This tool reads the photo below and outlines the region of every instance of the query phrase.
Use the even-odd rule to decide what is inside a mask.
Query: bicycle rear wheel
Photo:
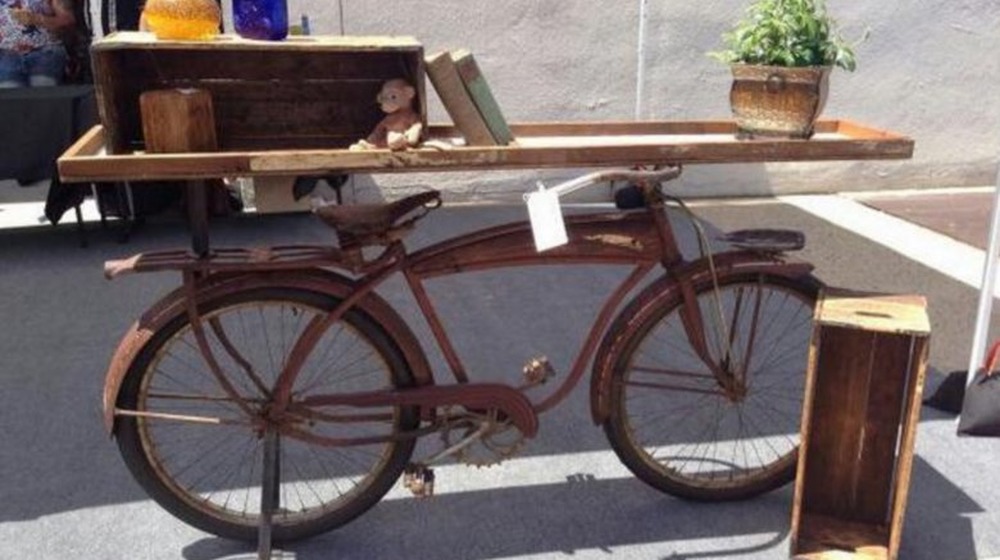
[[[231,293],[204,304],[202,322],[211,350],[250,413],[243,409],[221,389],[198,348],[188,315],[182,312],[155,333],[130,366],[118,400],[117,439],[122,455],[135,478],[160,505],[190,525],[217,535],[240,540],[255,540],[260,512],[264,444],[259,416],[269,404],[271,389],[298,336],[309,322],[334,308],[339,300],[329,295],[296,288],[257,288]],[[308,537],[343,525],[377,503],[399,477],[416,443],[411,437],[362,445],[334,447],[281,436],[278,447],[278,505],[273,517],[273,538],[280,542]],[[309,395],[379,390],[413,385],[412,375],[391,333],[361,310],[352,309],[326,331],[305,363],[292,389],[292,403]],[[297,427],[315,435],[334,438],[351,438],[399,434],[418,427],[418,414],[414,407],[353,408],[325,407],[322,416],[304,417]],[[213,424],[196,418],[218,420]]]
[[[712,361],[722,370],[740,375],[745,381],[729,385],[700,358],[691,344],[681,319],[684,306],[679,293],[663,291],[631,329],[611,361],[613,365],[609,417],[603,427],[618,456],[638,478],[658,489],[682,498],[709,501],[745,499],[776,488],[794,479],[798,448],[801,410],[813,312],[820,282],[811,277],[796,279],[766,275],[735,274],[718,278],[718,293],[710,279],[695,286]]]

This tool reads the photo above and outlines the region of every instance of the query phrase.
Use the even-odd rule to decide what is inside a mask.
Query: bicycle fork
[[[741,400],[746,394],[745,377],[750,355],[746,355],[737,363],[738,359],[734,350],[736,327],[739,321],[742,302],[742,294],[738,294],[733,310],[731,324],[727,325],[722,314],[720,295],[715,291],[715,303],[719,314],[719,318],[709,320],[719,332],[714,333],[721,347],[716,349],[719,359],[714,358],[709,345],[705,319],[690,278],[680,278],[678,281],[683,301],[680,315],[686,336],[697,356],[709,370],[728,399],[735,402]],[[752,348],[756,332],[759,313],[755,311],[751,319],[750,338],[747,347]],[[758,293],[756,307],[759,311],[760,298]]]

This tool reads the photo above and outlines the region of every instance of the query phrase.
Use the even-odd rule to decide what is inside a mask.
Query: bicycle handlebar
[[[559,197],[594,184],[612,181],[627,181],[639,183],[662,183],[677,178],[681,173],[682,169],[680,165],[670,165],[662,169],[652,170],[615,169],[594,172],[558,184],[545,190],[549,192],[553,192]]]

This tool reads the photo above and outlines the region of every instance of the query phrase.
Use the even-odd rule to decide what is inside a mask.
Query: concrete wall
[[[846,38],[860,38],[868,28],[871,38],[856,47],[859,65],[857,73],[835,72],[825,116],[849,118],[913,136],[917,147],[913,160],[901,162],[689,166],[677,187],[683,194],[713,196],[992,184],[1000,156],[1000,10],[999,0],[895,0],[891,2],[828,0],[829,11],[837,17]],[[429,53],[439,49],[465,47],[474,51],[510,121],[528,121],[632,119],[636,113],[640,10],[643,0],[470,0],[460,1],[288,0],[291,20],[307,12],[315,34],[339,34],[341,20],[347,34],[414,35]],[[728,117],[729,69],[705,54],[720,47],[720,35],[741,17],[749,0],[648,0],[646,36],[642,49],[644,102],[637,112],[643,119],[688,119]],[[400,178],[376,177],[385,190],[413,183],[433,184],[463,191],[466,198],[510,198],[524,190],[525,182],[554,175],[528,172],[408,176]],[[430,105],[432,122],[448,120],[433,94]]]

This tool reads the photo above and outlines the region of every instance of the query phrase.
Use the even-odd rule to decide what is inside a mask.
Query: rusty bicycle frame
[[[111,362],[103,394],[106,428],[113,432],[116,416],[137,416],[184,422],[221,423],[227,419],[122,409],[116,403],[130,364],[166,317],[182,312],[189,315],[197,347],[222,391],[251,419],[246,422],[265,439],[265,449],[271,450],[275,435],[326,446],[351,446],[423,436],[441,430],[436,413],[443,407],[460,406],[467,410],[492,410],[530,439],[538,433],[538,416],[560,404],[582,380],[588,363],[593,363],[590,396],[593,420],[599,424],[608,418],[612,357],[622,337],[605,335],[634,319],[621,303],[659,265],[668,277],[644,288],[637,299],[650,290],[674,290],[684,302],[681,317],[688,341],[728,395],[741,392],[740,376],[723,371],[707,350],[705,319],[696,301],[695,284],[731,272],[757,272],[786,277],[809,275],[812,265],[786,257],[778,245],[741,246],[688,261],[683,258],[665,209],[666,200],[658,185],[681,175],[679,166],[650,171],[619,170],[596,172],[574,181],[580,185],[617,180],[633,181],[643,198],[643,210],[567,216],[568,244],[540,254],[534,249],[531,226],[523,221],[467,233],[408,254],[400,238],[423,214],[401,221],[402,217],[441,203],[436,192],[419,194],[394,205],[356,209],[341,207],[318,214],[337,228],[341,247],[292,246],[251,249],[218,249],[205,259],[180,250],[149,253],[106,264],[109,278],[131,272],[175,270],[183,273],[183,285],[147,312],[126,336]],[[522,391],[544,379],[544,372],[533,371],[534,381],[522,387],[472,382],[424,286],[428,279],[474,271],[545,264],[609,264],[629,266],[631,271],[605,300],[567,375],[555,390],[534,403]],[[304,362],[327,328],[357,304],[403,337],[398,342],[415,379],[415,387],[358,393],[313,395],[293,402],[292,389]],[[273,387],[266,387],[229,342],[220,324],[202,315],[203,303],[236,290],[275,285],[297,287],[334,295],[341,300],[330,312],[314,317],[299,335]],[[351,438],[322,436],[299,427],[303,418],[347,422],[375,415],[328,414],[316,409],[336,405],[358,408],[417,406],[423,423],[414,431]],[[438,384],[419,342],[396,312],[374,292],[385,280],[399,273],[404,278],[445,359],[454,382]],[[210,330],[250,381],[270,397],[270,405],[258,411],[237,391],[207,342]],[[374,259],[364,259],[360,248],[379,244],[385,249]],[[263,512],[277,481],[265,481]],[[267,541],[268,518],[261,523],[261,542]],[[548,364],[534,364],[543,371]]]
[[[276,422],[278,433],[325,445],[355,445],[372,443],[372,439],[329,439],[306,434],[282,421],[288,416],[291,389],[305,359],[325,329],[394,274],[402,273],[447,363],[456,384],[438,385],[415,338],[404,342],[403,354],[414,359],[416,389],[348,395],[313,396],[297,403],[297,408],[336,405],[362,407],[420,405],[425,411],[453,403],[479,407],[498,406],[527,437],[537,433],[537,416],[557,406],[577,386],[596,351],[591,392],[593,419],[598,424],[607,417],[607,369],[602,361],[611,349],[598,344],[624,299],[658,263],[667,271],[685,301],[694,301],[693,282],[706,275],[736,269],[794,277],[806,274],[813,268],[808,263],[791,260],[776,251],[735,249],[690,262],[684,260],[664,210],[665,204],[655,185],[679,176],[681,168],[670,168],[665,171],[643,172],[606,171],[588,175],[589,183],[625,179],[639,180],[646,207],[642,212],[588,214],[567,217],[569,244],[546,253],[535,252],[529,223],[521,222],[493,227],[446,240],[409,255],[399,239],[391,241],[381,256],[372,261],[358,262],[358,255],[325,247],[294,246],[259,249],[221,249],[208,259],[198,259],[180,250],[143,254],[124,261],[109,261],[106,273],[111,278],[125,273],[174,269],[183,271],[184,285],[170,304],[184,306],[191,317],[197,343],[219,385],[236,403],[242,401],[210,350],[197,303],[220,284],[231,290],[246,282],[245,275],[268,271],[299,276],[297,284],[321,284],[330,277],[309,269],[328,267],[361,274],[341,302],[326,316],[309,324],[296,342],[274,386],[268,420]],[[540,402],[530,403],[517,388],[495,383],[472,383],[423,284],[428,279],[466,272],[541,264],[605,264],[632,265],[632,271],[605,300],[562,385]],[[106,428],[112,429],[115,414],[155,416],[158,414],[117,410],[114,405],[132,352],[117,352],[107,376],[104,397]],[[682,318],[693,348],[714,372],[718,369],[707,353],[703,320],[697,305],[686,305]],[[223,340],[227,352],[235,352],[216,323],[208,320],[209,328]],[[219,419],[191,417],[175,419],[195,422]],[[262,384],[245,367],[255,384]]]

